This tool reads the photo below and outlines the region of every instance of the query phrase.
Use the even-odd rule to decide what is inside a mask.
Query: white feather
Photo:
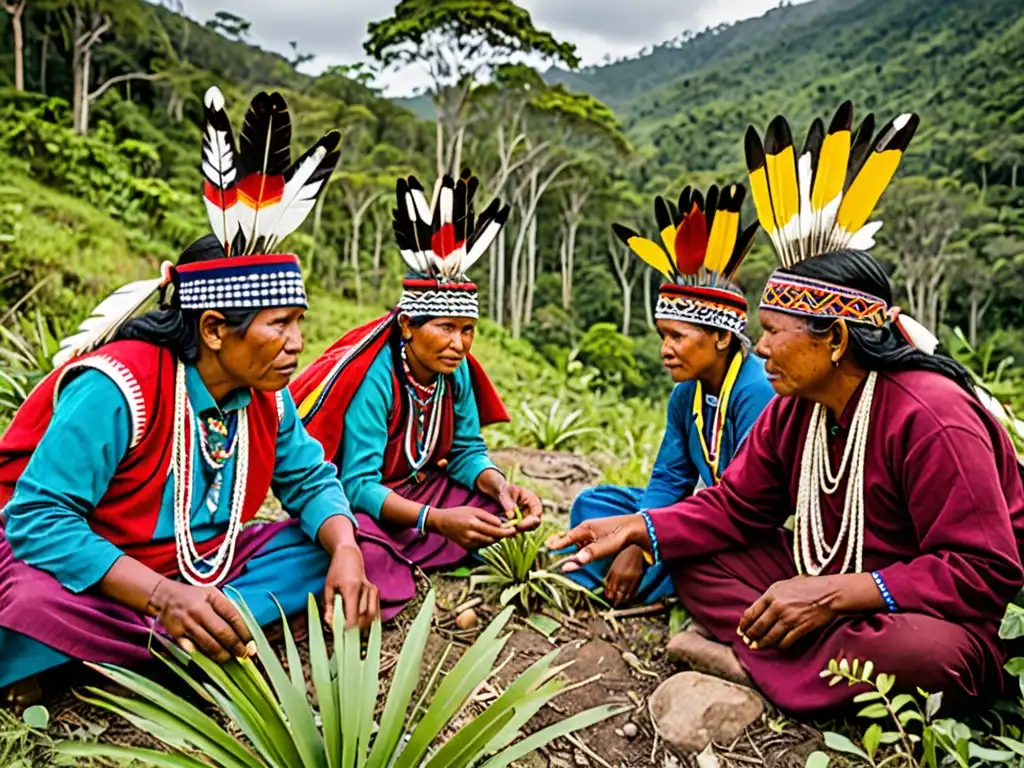
[[[896,321],[907,338],[914,346],[928,354],[933,354],[938,346],[939,342],[937,338],[925,327],[907,314],[901,313],[898,317]]]
[[[82,323],[75,334],[62,340],[59,351],[53,357],[54,366],[59,367],[73,358],[86,353],[111,340],[128,319],[144,304],[163,283],[163,277],[130,283],[120,288],[101,302]]]
[[[461,271],[465,273],[484,255],[504,225],[504,223],[497,220],[491,220],[486,224],[485,228],[476,239],[472,246],[466,254],[461,260]]]
[[[801,258],[806,259],[811,255],[810,251],[813,241],[813,231],[814,217],[811,205],[811,192],[813,180],[812,165],[812,156],[810,152],[805,152],[798,160],[799,223],[799,231]]]
[[[204,95],[204,104],[214,110],[223,110],[225,106],[225,100],[223,94],[217,86],[211,86]]]
[[[428,206],[424,193],[421,189],[410,188],[410,195],[415,205],[414,212],[410,210],[410,217],[414,220],[418,217],[420,220],[429,224],[432,220],[431,212],[432,208]]]
[[[432,194],[428,213],[434,211],[438,202],[440,192],[443,181],[443,176],[441,176],[436,179]],[[428,215],[427,221],[432,221],[432,217]]]
[[[441,189],[439,198],[440,212],[440,224],[453,223],[454,190],[450,187],[446,186]]]
[[[286,182],[281,199],[274,208],[269,209],[268,213],[277,215],[273,222],[264,222],[269,238],[265,248],[268,252],[279,242],[296,230],[315,206],[317,198],[327,179],[315,184],[307,184],[309,179],[317,169],[327,153],[326,147],[319,147],[296,167],[290,180]]]
[[[849,237],[844,247],[859,250],[870,250],[875,244],[874,235],[878,232],[882,225],[883,221],[873,221],[865,224],[855,233]]]

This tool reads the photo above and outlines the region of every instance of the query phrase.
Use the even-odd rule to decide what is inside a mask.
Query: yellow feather
[[[715,216],[704,263],[705,268],[711,271],[720,272],[724,269],[730,258],[735,247],[739,218],[739,214],[719,209]]]
[[[766,154],[767,173],[771,191],[771,198],[776,220],[779,226],[784,228],[799,212],[799,191],[796,168],[795,151],[793,145],[788,145],[777,154]]]
[[[851,145],[851,134],[848,129],[827,135],[824,139],[819,157],[812,197],[812,210],[819,211],[842,192],[848,165]]]
[[[672,266],[668,256],[662,248],[654,242],[648,239],[637,236],[630,238],[627,243],[636,255],[667,278],[671,280]]]
[[[857,232],[867,220],[878,201],[891,180],[902,158],[902,151],[893,149],[881,152],[875,152],[871,154],[851,184],[844,196],[837,215],[837,224],[849,233]]]
[[[674,245],[677,229],[675,225],[669,225],[662,229],[660,233],[662,239],[665,245],[668,254],[674,254]]]
[[[770,236],[775,232],[776,228],[768,185],[768,180],[765,166],[762,165],[748,173],[752,195],[760,224]]]

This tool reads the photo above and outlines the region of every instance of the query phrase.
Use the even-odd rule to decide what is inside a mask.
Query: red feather
[[[703,264],[708,244],[708,235],[706,217],[695,201],[689,214],[685,216],[677,231],[674,246],[677,270],[682,274],[696,274]]]
[[[237,192],[235,187],[229,187],[225,189],[221,189],[212,184],[208,179],[204,179],[204,198],[222,210],[230,209],[237,202]]]
[[[455,227],[454,223],[447,223],[440,226],[433,234],[431,240],[431,246],[435,255],[443,259],[456,250],[458,246],[455,235]]]

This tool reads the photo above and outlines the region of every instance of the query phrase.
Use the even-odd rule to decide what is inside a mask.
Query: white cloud
[[[778,4],[776,0],[605,0],[520,0],[538,26],[552,32],[558,39],[574,43],[584,65],[599,63],[607,55],[616,58],[635,53],[642,47],[659,43],[689,29],[697,31],[707,26],[759,15]],[[224,0],[185,0],[185,13],[203,23],[221,10],[243,17],[252,23],[249,41],[267,49],[291,55],[290,41],[296,41],[299,51],[317,56],[302,68],[314,75],[330,65],[353,63],[365,59],[361,45],[369,22],[387,17],[394,10],[395,0]],[[425,72],[415,70],[386,73],[380,83],[388,95],[404,95],[428,83]]]

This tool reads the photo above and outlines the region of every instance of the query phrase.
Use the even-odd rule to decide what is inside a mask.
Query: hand
[[[752,606],[745,611],[740,620],[738,630],[753,650],[776,647],[784,651],[801,637],[828,624],[836,616],[837,592],[834,579],[828,576],[802,576],[774,583]]]
[[[252,637],[239,611],[219,590],[211,587],[198,587],[164,578],[153,591],[149,603],[160,623],[184,651],[191,652],[197,645],[204,654],[221,663],[225,662],[233,655],[240,658],[255,654],[255,646],[249,647]]]
[[[366,579],[362,555],[358,546],[353,543],[340,545],[334,549],[324,586],[324,621],[329,626],[333,626],[335,596],[340,594],[345,615],[345,622],[347,627],[359,626],[360,630],[367,630],[380,613],[378,588]]]
[[[639,546],[631,545],[617,555],[605,578],[604,585],[604,594],[615,607],[620,607],[631,602],[643,577],[645,568],[643,551]]]
[[[515,528],[519,531],[526,531],[534,529],[540,525],[543,509],[541,500],[534,492],[520,486],[505,482],[500,488],[497,499],[507,517],[513,519],[517,506],[522,513],[522,519],[516,523]]]
[[[492,544],[497,540],[515,535],[517,531],[514,526],[504,526],[499,518],[478,508],[466,506],[444,509],[431,508],[428,514],[426,525],[428,529],[438,533],[468,550],[474,550]]]
[[[636,545],[645,551],[649,551],[651,544],[643,518],[637,514],[593,519],[585,522],[565,534],[550,537],[546,543],[547,549],[556,551],[574,545],[582,548],[564,562],[561,569],[566,572],[571,572],[588,563],[616,555],[631,545]]]

